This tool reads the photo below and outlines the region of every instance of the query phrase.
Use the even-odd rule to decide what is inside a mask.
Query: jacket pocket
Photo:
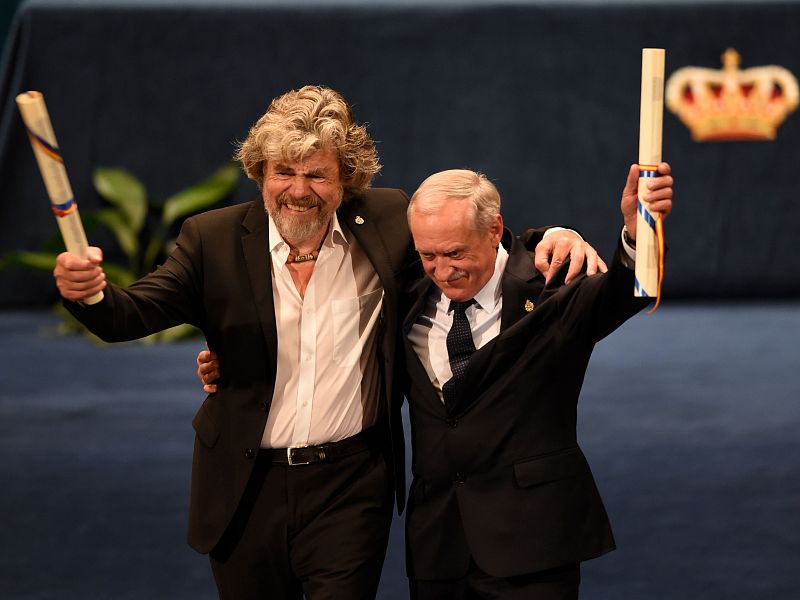
[[[213,448],[216,443],[220,433],[219,429],[209,415],[204,404],[200,408],[192,421],[192,425],[196,432],[198,438],[207,448]]]
[[[528,459],[513,464],[515,480],[520,487],[530,487],[585,474],[589,471],[588,463],[579,447],[575,446],[567,449]]]

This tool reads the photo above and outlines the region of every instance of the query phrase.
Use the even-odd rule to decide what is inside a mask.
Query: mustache
[[[322,202],[321,198],[317,195],[313,193],[310,194],[301,198],[296,198],[285,192],[279,195],[276,199],[277,203],[281,205],[285,205],[290,204],[294,206],[298,206],[304,208],[308,208],[321,206]]]
[[[456,281],[459,279],[466,277],[467,273],[465,271],[456,269],[447,279],[448,283]]]
[[[445,283],[451,283],[456,281],[467,276],[467,272],[456,268],[445,280],[438,280],[432,272],[427,275],[436,282]]]

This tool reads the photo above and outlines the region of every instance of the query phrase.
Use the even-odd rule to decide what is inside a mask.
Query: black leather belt
[[[374,448],[375,444],[370,441],[373,437],[371,428],[343,440],[314,446],[287,448],[266,449],[272,453],[271,463],[293,466],[332,461]]]

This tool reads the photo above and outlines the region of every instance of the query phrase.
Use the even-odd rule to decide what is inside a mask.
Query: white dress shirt
[[[279,448],[313,445],[347,438],[374,424],[377,416],[380,387],[377,351],[377,326],[382,307],[384,291],[374,268],[350,232],[342,228],[334,214],[329,231],[323,242],[304,296],[300,296],[285,263],[290,249],[269,217],[269,231],[273,292],[278,344],[277,372],[271,407],[262,439],[262,447]]]

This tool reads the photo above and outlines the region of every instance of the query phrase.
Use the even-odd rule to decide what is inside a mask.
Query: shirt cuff
[[[628,243],[627,229],[624,225],[620,237],[624,252],[621,257],[623,263],[627,268],[634,269],[635,267],[636,251],[635,247]]]
[[[543,233],[543,238],[553,233],[561,231],[568,231],[573,233],[579,237],[583,241],[585,241],[583,237],[576,231],[568,228],[555,226],[548,229]]]

